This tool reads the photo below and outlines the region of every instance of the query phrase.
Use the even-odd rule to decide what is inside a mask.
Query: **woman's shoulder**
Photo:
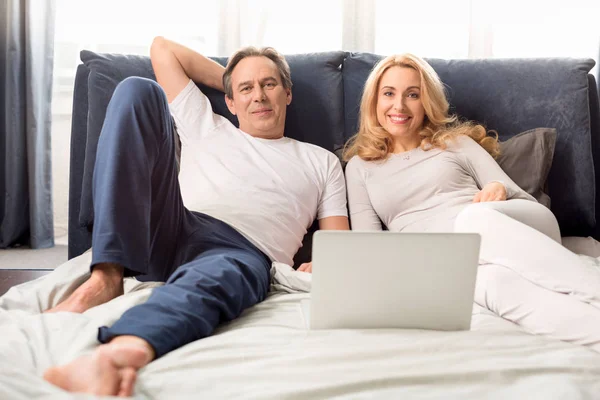
[[[375,162],[362,159],[359,155],[354,155],[347,163],[345,169],[345,173],[348,174],[363,175],[367,173],[373,166]]]
[[[357,154],[350,159],[346,165],[346,168],[350,167],[355,168],[365,168],[368,164],[369,161],[366,161],[361,158]]]
[[[475,146],[480,146],[469,136],[464,134],[460,134],[453,137],[447,138],[446,143],[447,149],[451,150],[460,151],[467,151]]]

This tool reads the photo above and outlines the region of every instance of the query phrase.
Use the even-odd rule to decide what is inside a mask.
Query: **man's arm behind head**
[[[182,45],[161,37],[156,37],[153,42],[150,51],[150,57],[155,75],[159,84],[167,94],[168,101],[170,104],[187,85],[190,79],[221,91],[223,91],[222,79],[224,67],[212,60]]]

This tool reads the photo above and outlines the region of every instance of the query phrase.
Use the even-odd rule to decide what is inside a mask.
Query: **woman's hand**
[[[482,202],[499,201],[505,201],[507,198],[506,188],[502,183],[498,182],[490,182],[483,187],[483,189],[476,194],[473,199],[474,203]]]
[[[305,263],[301,264],[299,268],[296,270],[298,271],[310,273],[312,273],[312,262],[308,262],[310,263]]]

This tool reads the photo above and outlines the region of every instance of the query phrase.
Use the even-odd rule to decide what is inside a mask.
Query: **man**
[[[81,312],[123,294],[123,276],[142,275],[147,279],[167,281],[165,285],[154,290],[148,301],[129,310],[111,327],[100,327],[98,337],[101,344],[94,354],[46,371],[44,379],[66,390],[99,394],[128,396],[132,394],[137,370],[156,358],[195,340],[208,336],[220,322],[234,319],[245,309],[264,299],[269,287],[269,272],[272,260],[290,264],[314,218],[318,218],[320,229],[348,229],[345,183],[337,156],[321,148],[284,137],[286,109],[292,99],[290,72],[286,60],[273,49],[245,48],[233,55],[226,68],[185,47],[163,38],[156,38],[151,48],[151,59],[158,83],[142,78],[128,78],[118,86],[109,105],[98,147],[93,184],[95,218],[91,277],[66,300],[50,311]],[[230,111],[238,117],[240,129],[212,111],[210,103],[193,82],[199,82],[225,92],[225,100]],[[181,142],[181,160],[178,180],[173,119]],[[300,267],[309,273],[312,268],[309,263]]]

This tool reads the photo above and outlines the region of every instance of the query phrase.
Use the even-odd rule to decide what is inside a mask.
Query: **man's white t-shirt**
[[[227,223],[232,226],[273,260],[293,266],[293,257],[302,244],[302,239],[315,218],[320,219],[333,216],[347,216],[345,181],[339,160],[334,154],[320,147],[284,137],[280,139],[266,139],[256,138],[240,130],[225,118],[213,112],[210,102],[192,80],[170,105],[181,142],[181,157],[179,179],[184,205],[190,210],[204,213]]]

